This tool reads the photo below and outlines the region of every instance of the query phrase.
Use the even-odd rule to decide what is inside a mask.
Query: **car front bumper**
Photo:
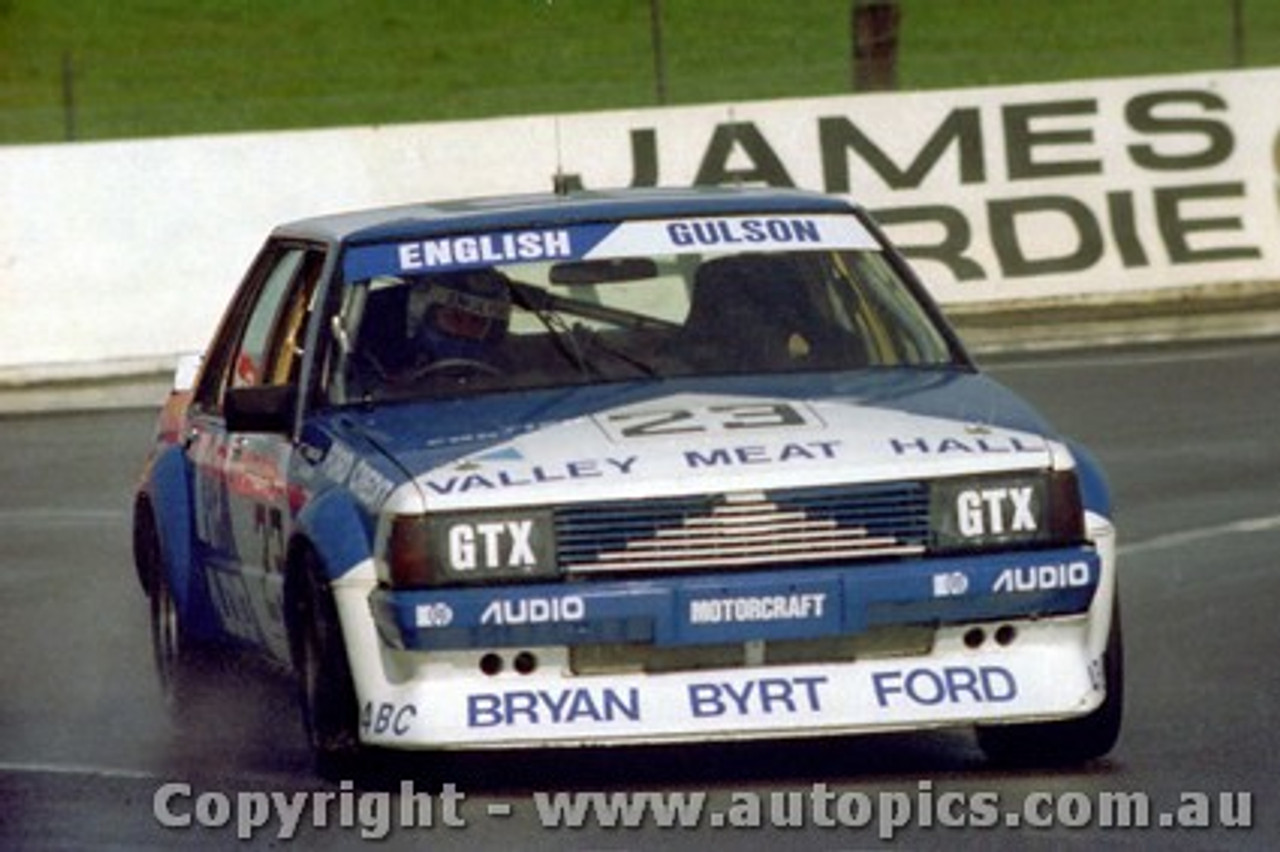
[[[1096,709],[1106,695],[1102,661],[1114,598],[1114,546],[1109,526],[1090,547],[817,569],[640,580],[390,592],[374,585],[371,569],[351,573],[336,589],[359,699],[362,741],[390,748],[516,748],[788,737],[1068,718]]]

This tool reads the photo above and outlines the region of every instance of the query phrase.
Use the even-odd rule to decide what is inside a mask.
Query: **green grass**
[[[0,0],[0,144],[323,126],[465,119],[485,116],[654,106],[658,101],[649,0]],[[908,90],[1228,68],[1235,64],[1231,24],[1233,3],[1243,10],[1245,66],[1280,65],[1280,4],[1274,0],[900,0],[898,84]],[[666,102],[672,104],[848,93],[851,89],[851,0],[661,0]]]

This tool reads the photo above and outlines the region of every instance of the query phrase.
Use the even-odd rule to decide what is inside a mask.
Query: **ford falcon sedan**
[[[1090,455],[977,367],[907,264],[863,209],[836,197],[792,190],[708,188],[574,192],[428,203],[313,218],[275,228],[252,263],[202,357],[183,363],[140,478],[133,514],[135,565],[150,606],[154,657],[167,703],[180,715],[213,660],[263,655],[296,678],[303,722],[319,768],[327,773],[380,750],[516,749],[741,740],[965,726],[993,761],[1028,763],[1080,762],[1109,752],[1120,730],[1123,682],[1114,536],[1106,479]]]

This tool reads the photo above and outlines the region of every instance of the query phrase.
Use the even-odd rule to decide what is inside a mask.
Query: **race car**
[[[831,195],[756,187],[587,191],[428,203],[312,218],[275,228],[251,265],[203,356],[181,367],[141,475],[132,518],[137,575],[150,601],[154,657],[167,703],[180,715],[209,660],[262,654],[296,677],[304,726],[320,771],[330,774],[379,752],[692,743],[971,726],[983,751],[996,762],[1076,763],[1108,753],[1121,730],[1123,667],[1111,504],[1104,475],[1087,450],[1055,432],[1031,406],[979,370],[908,264],[862,208]]]

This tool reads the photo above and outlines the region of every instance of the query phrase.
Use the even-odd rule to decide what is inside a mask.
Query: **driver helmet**
[[[410,311],[411,316],[419,318],[415,337],[426,348],[433,360],[452,359],[491,361],[495,347],[506,335],[511,311],[510,286],[508,279],[496,270],[487,267],[429,275],[415,282]]]

